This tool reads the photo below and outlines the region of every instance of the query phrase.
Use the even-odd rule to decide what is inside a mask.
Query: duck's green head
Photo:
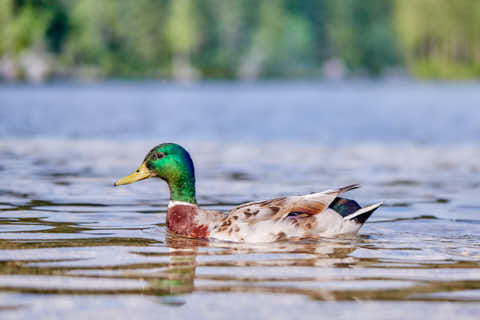
[[[115,182],[114,186],[129,184],[152,177],[157,177],[166,181],[170,189],[170,199],[176,201],[183,201],[191,203],[196,203],[195,196],[195,179],[193,162],[189,154],[184,148],[177,144],[171,143],[164,143],[153,148],[146,156],[139,168],[130,175]]]

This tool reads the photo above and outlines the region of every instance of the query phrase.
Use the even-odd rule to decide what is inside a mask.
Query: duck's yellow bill
[[[153,174],[146,166],[144,161],[137,170],[136,170],[131,174],[130,175],[120,179],[114,183],[114,186],[124,185],[129,184],[145,179],[149,178],[153,176]]]

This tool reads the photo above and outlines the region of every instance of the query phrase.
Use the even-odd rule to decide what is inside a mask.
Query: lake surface
[[[480,84],[384,82],[314,83],[261,83],[257,84],[207,83],[188,87],[149,82],[139,83],[114,82],[94,85],[0,86],[0,319],[59,319],[114,318],[137,319],[403,319],[477,319],[480,315]],[[196,165],[198,201],[206,207],[225,210],[243,202],[316,191],[361,182],[362,188],[348,193],[363,205],[385,201],[360,231],[359,237],[281,242],[270,244],[242,244],[186,239],[168,233],[164,224],[169,191],[163,182],[153,179],[114,189],[112,182],[136,169],[147,151],[157,144],[168,141],[180,143],[190,151]]]

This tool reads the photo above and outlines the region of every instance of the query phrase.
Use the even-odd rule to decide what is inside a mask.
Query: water
[[[480,85],[426,84],[361,82],[357,83],[265,83],[257,85],[214,83],[188,87],[150,83],[111,83],[100,85],[3,86],[0,93],[0,318],[77,319],[94,318],[258,319],[333,319],[425,319],[477,319],[480,313],[480,145]],[[165,184],[152,179],[116,189],[112,182],[135,169],[151,146],[166,141],[175,141],[189,149],[196,164],[198,201],[208,208],[225,210],[242,202],[316,191],[359,182],[363,187],[349,194],[363,205],[383,200],[386,205],[377,211],[355,238],[294,241],[269,244],[241,244],[185,239],[168,233],[164,225],[168,193]]]

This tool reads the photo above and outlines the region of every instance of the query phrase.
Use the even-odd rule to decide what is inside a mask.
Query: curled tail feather
[[[336,189],[337,190],[329,190],[324,193],[332,194],[335,194],[340,195],[348,191],[355,189],[360,188],[360,184],[354,184],[350,185]]]

